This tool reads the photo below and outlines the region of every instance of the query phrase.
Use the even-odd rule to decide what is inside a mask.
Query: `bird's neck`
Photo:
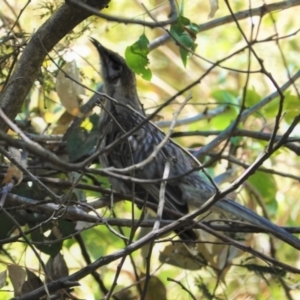
[[[130,89],[115,85],[113,88],[111,88],[105,89],[106,94],[112,98],[117,101],[117,102],[107,99],[105,103],[105,107],[108,111],[112,111],[114,109],[119,113],[125,112],[129,110],[123,107],[126,106],[126,107],[130,106],[135,110],[139,112],[142,112],[142,107],[139,98],[137,94],[136,89]]]

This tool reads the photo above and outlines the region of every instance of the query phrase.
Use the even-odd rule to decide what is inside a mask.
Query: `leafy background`
[[[231,14],[225,2],[221,2],[213,18],[209,20],[210,7],[208,1],[184,1],[177,3],[181,16],[175,25],[152,29],[142,26],[108,21],[95,16],[89,18],[78,26],[58,44],[45,60],[40,73],[17,116],[18,124],[30,120],[30,132],[36,134],[63,135],[74,117],[70,111],[76,116],[80,115],[79,103],[87,101],[102,80],[99,74],[99,57],[87,37],[92,36],[109,48],[121,54],[137,74],[138,92],[148,114],[169,98],[206,73],[199,83],[163,109],[156,118],[157,123],[163,130],[169,131],[164,122],[171,120],[180,103],[190,95],[191,99],[180,114],[179,119],[185,119],[219,109],[223,112],[211,118],[203,117],[199,120],[176,127],[174,137],[176,141],[194,153],[212,140],[218,132],[226,129],[238,116],[242,108],[249,108],[256,104],[276,90],[274,82],[281,87],[299,68],[299,5],[285,10],[275,10],[262,18],[255,16],[238,21],[242,31],[249,40],[256,41],[253,46],[260,62],[247,50],[234,54],[245,45],[245,40],[235,22],[215,26],[209,30],[201,31],[201,25]],[[297,299],[299,274],[286,273],[280,276],[260,260],[246,253],[234,253],[233,261],[221,255],[224,245],[210,244],[202,246],[202,251],[212,251],[215,255],[204,256],[210,266],[194,269],[195,259],[189,260],[184,249],[176,248],[178,252],[183,251],[184,255],[174,259],[184,261],[186,268],[178,268],[171,262],[162,263],[159,258],[161,253],[172,256],[166,247],[171,244],[167,241],[155,244],[151,260],[151,273],[154,277],[150,282],[147,299],[186,299],[191,296],[177,283],[182,283],[196,299]],[[299,158],[297,154],[284,146],[262,165],[266,170],[257,172],[233,194],[243,204],[271,218],[274,223],[284,226],[297,226],[299,222]],[[1,36],[5,37],[7,31],[14,23],[18,14],[22,13],[13,31],[19,43],[17,48],[21,55],[31,35],[63,4],[58,1],[22,1],[4,1],[1,10]],[[58,219],[45,225],[28,236],[44,263],[60,250],[70,274],[86,266],[79,240],[69,238],[48,246],[45,242],[73,234],[76,223]],[[265,150],[269,140],[248,136],[244,134],[231,137],[221,157],[208,165],[208,173],[217,180],[225,171],[232,170],[230,177],[219,181],[225,187],[243,172],[245,165],[250,165]],[[92,261],[125,247],[124,241],[103,225],[83,230],[81,237]],[[20,240],[2,244],[0,266],[2,271],[15,264],[28,268],[43,280],[43,271],[36,254],[28,244]],[[274,254],[278,260],[299,268],[299,254],[296,250],[263,234],[255,234],[246,236],[245,243],[262,252]],[[279,97],[254,113],[238,125],[240,130],[269,134],[273,131],[280,101]],[[140,275],[146,272],[145,265],[146,249],[133,252],[132,259],[126,258],[118,279],[117,291],[133,285],[129,290],[132,297],[138,297],[132,260]],[[92,90],[79,89],[71,100],[63,102],[56,88],[59,72],[71,59],[76,61],[72,74]],[[91,114],[81,125],[82,132],[69,137],[67,144],[70,156],[89,152],[95,143],[93,139],[81,149],[79,145],[95,132],[97,119]],[[138,1],[112,1],[102,12],[131,19],[151,20]],[[296,83],[286,91],[278,134],[284,133],[295,116],[299,114],[299,100]],[[80,286],[72,294],[81,299],[101,299],[105,296],[91,275],[80,280]],[[132,218],[132,208],[137,218],[141,212],[128,202],[120,202],[115,205],[113,211],[105,207],[97,210],[100,215],[105,217]],[[5,60],[5,55],[16,50],[15,45],[1,42],[1,89],[4,88],[13,60]],[[25,182],[13,188],[13,193],[35,199],[47,199],[43,191],[33,183]],[[144,5],[158,21],[166,19],[169,13],[169,3],[160,1],[143,1]],[[116,260],[98,270],[105,286],[109,289],[115,278],[120,260]],[[102,196],[98,191],[76,188],[71,190],[70,199],[90,202]],[[182,49],[171,40],[150,51],[146,46],[165,33],[165,28],[186,47]],[[229,1],[234,13],[247,9],[273,3],[258,1]],[[42,216],[35,214],[27,219],[11,213],[25,231],[43,222]],[[6,216],[0,220],[0,234],[2,239],[17,235],[18,231]],[[13,275],[0,291],[2,299],[10,299],[16,289],[12,284]],[[208,162],[222,149],[222,144],[198,157],[202,163]],[[79,174],[66,174],[58,173],[47,177],[71,181]],[[58,195],[67,195],[70,190],[59,186],[48,185]],[[101,187],[109,187],[108,179],[95,174],[96,181],[101,183]],[[8,162],[3,158],[0,171],[4,178]],[[272,76],[274,83],[261,71],[261,62]],[[296,144],[300,134],[298,125],[293,132]],[[95,182],[89,177],[84,177],[81,182],[91,185]],[[129,236],[131,230],[124,226],[122,235]],[[137,49],[141,50],[139,62],[134,55]],[[123,292],[121,299],[129,299],[129,292]],[[187,53],[186,48],[196,52],[193,56]],[[249,63],[256,72],[249,72]],[[101,167],[96,163],[92,167],[96,169]],[[211,72],[204,73],[215,64]],[[223,266],[224,261],[228,260],[228,266]],[[143,230],[138,230],[138,234],[143,235]]]

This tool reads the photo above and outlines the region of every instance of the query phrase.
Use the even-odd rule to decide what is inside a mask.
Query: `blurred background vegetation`
[[[189,38],[180,40],[192,52],[180,53],[180,46],[171,39],[154,47],[159,38],[169,33],[180,34],[176,25],[152,28],[138,24],[128,24],[106,20],[98,16],[90,16],[65,36],[45,58],[38,75],[15,120],[20,129],[48,150],[55,152],[62,144],[62,137],[75,118],[81,117],[80,106],[88,101],[101,82],[99,58],[88,37],[94,37],[106,47],[122,55],[144,35],[148,38],[150,50],[143,68],[151,70],[152,76],[148,81],[137,75],[138,93],[148,115],[168,99],[194,82],[200,81],[186,92],[178,95],[175,100],[161,110],[154,120],[167,133],[174,113],[182,102],[191,96],[178,118],[184,123],[175,127],[172,138],[196,155],[202,163],[206,163],[208,172],[224,188],[231,183],[266,150],[273,132],[279,136],[285,133],[299,112],[298,82],[290,84],[283,97],[269,97],[299,72],[299,57],[300,1],[285,1],[281,2],[252,0],[245,1],[221,1],[215,13],[210,12],[215,1],[177,1],[176,5],[183,19],[192,26],[184,26],[183,33]],[[202,232],[197,256],[193,256],[181,244],[170,244],[169,236],[154,244],[151,257],[151,276],[146,299],[288,299],[299,299],[299,275],[282,268],[275,268],[254,256],[231,247]],[[72,222],[58,216],[53,216],[10,205],[9,211],[20,227],[2,212],[0,223],[1,251],[0,271],[2,272],[0,299],[8,299],[25,293],[17,290],[16,285],[22,285],[26,277],[25,270],[15,266],[25,267],[36,275],[36,285],[26,279],[35,288],[42,286],[44,275],[41,260],[45,263],[60,253],[59,262],[49,262],[58,270],[56,279],[78,271],[93,261],[124,248],[127,243],[121,237],[130,235],[131,227],[96,225],[80,221]],[[284,145],[264,162],[262,170],[258,171],[232,194],[238,201],[282,226],[297,226],[300,221],[300,204],[298,196],[300,174],[299,147],[300,127],[296,126],[289,144]],[[1,4],[0,23],[0,92],[4,92],[16,65],[33,34],[64,5],[64,1],[49,1],[3,0]],[[74,182],[109,189],[110,185],[104,176],[97,174],[83,174],[48,169],[29,152],[27,168],[57,195],[68,195],[68,201],[87,205],[103,197],[99,189],[78,187]],[[146,272],[145,262],[149,248],[144,247],[129,255],[121,267],[113,293],[122,291],[112,299],[140,299],[144,285],[141,279],[139,288],[136,283]],[[169,1],[131,1],[119,0],[111,2],[101,13],[130,19],[153,22],[149,14],[158,21],[166,20],[170,12]],[[97,270],[98,276],[87,276],[80,280],[80,286],[61,295],[68,300],[68,292],[79,299],[103,299],[115,280],[120,260],[115,260]],[[241,242],[290,266],[300,268],[299,251],[265,234],[241,236]],[[82,135],[73,134],[67,140],[67,153],[55,153],[64,159],[91,154],[96,142],[86,143],[86,134],[93,133],[97,123],[96,115],[100,110],[96,107],[81,123]],[[10,193],[48,203],[52,203],[43,189],[24,174],[24,182],[13,187]],[[137,219],[142,213],[129,202],[121,201],[111,208],[94,206],[100,216],[108,218],[132,219],[132,209]],[[202,152],[203,146],[207,145],[241,116],[241,112],[254,107],[268,97],[273,100],[250,113],[248,117],[239,122],[236,131],[228,136],[228,144],[221,143]],[[237,21],[221,21],[223,17],[259,7],[264,15],[246,16]],[[8,185],[7,168],[9,161],[1,151],[0,173],[4,192]],[[70,74],[88,88],[79,88],[70,81],[64,82],[65,76],[59,74],[61,68],[66,71],[70,67]],[[72,98],[63,93],[70,85],[76,95]],[[26,231],[36,228],[24,239],[20,234],[20,229]],[[138,229],[135,239],[146,234],[146,229]],[[0,145],[4,150],[10,144],[0,139]],[[90,168],[100,169],[99,163],[95,160]],[[61,97],[57,88],[59,84],[63,87]],[[83,232],[72,239],[72,235],[79,230]],[[276,130],[276,117],[280,122],[280,128]],[[15,278],[24,278],[20,284]],[[59,185],[64,181],[71,185]],[[44,142],[37,137],[45,137]]]

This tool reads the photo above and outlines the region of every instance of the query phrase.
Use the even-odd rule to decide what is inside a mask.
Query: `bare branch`
[[[160,27],[175,23],[176,22],[178,17],[177,13],[176,4],[174,0],[169,1],[171,9],[170,17],[169,19],[165,21],[155,22],[150,22],[137,19],[126,18],[114,16],[112,16],[102,13],[100,13],[94,8],[89,5],[79,1],[75,0],[68,0],[68,2],[73,4],[73,5],[81,8],[85,11],[89,13],[109,21],[120,23],[141,25],[152,28]]]
[[[292,7],[300,5],[300,0],[292,0],[290,1],[283,1],[269,4],[265,4],[260,7],[249,9],[233,14],[210,21],[203,24],[199,24],[200,28],[199,29],[199,33],[215,28],[219,26],[228,24],[234,22],[234,19],[238,20],[242,20],[254,16],[261,16],[261,17],[274,11],[288,9]],[[162,45],[171,40],[171,36],[168,34],[164,34],[151,42],[148,49],[152,50]]]

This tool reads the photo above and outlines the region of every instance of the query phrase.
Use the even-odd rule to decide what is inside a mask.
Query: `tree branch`
[[[59,8],[58,8],[48,20],[34,33],[20,58],[12,75],[0,98],[0,106],[5,112],[8,117],[13,120],[19,112],[25,98],[29,92],[33,84],[39,73],[42,64],[48,52],[66,35],[76,26],[92,14],[74,7],[68,4],[64,4]],[[101,9],[105,7],[109,1],[107,0],[89,0],[86,1],[89,5],[98,9]],[[0,118],[0,126],[5,132],[8,128],[7,125]]]

